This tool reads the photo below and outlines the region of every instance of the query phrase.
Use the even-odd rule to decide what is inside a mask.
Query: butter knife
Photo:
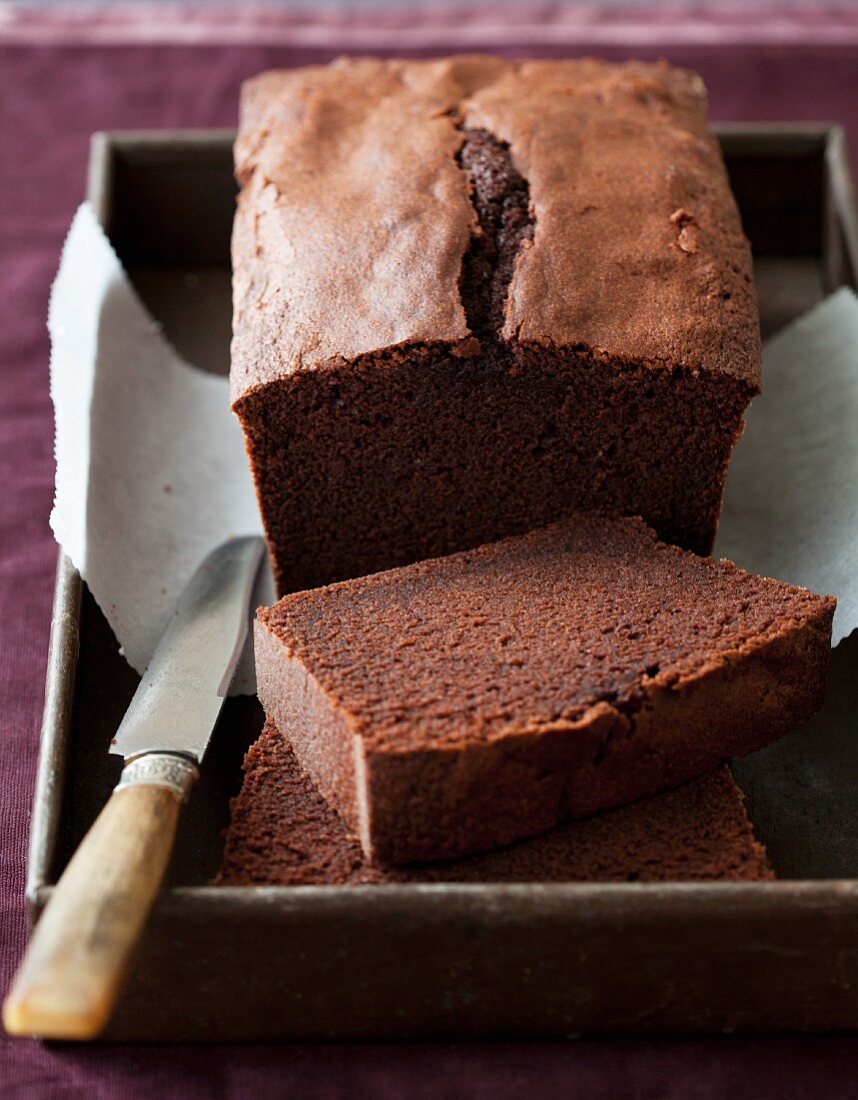
[[[3,1022],[8,1033],[58,1039],[91,1039],[99,1034],[107,1022],[169,864],[175,840],[180,809],[189,796],[243,648],[249,624],[250,602],[265,545],[259,537],[231,538],[211,553],[193,574],[158,645],[109,750],[125,760],[120,781],[62,875],[36,927],[3,1008]]]

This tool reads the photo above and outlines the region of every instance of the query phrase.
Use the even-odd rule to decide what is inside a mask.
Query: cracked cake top
[[[488,135],[509,154],[512,167],[528,188],[533,231],[519,243],[506,292],[499,338],[512,344],[563,347],[654,366],[726,373],[757,389],[759,382],[759,341],[749,253],[717,144],[706,128],[704,86],[696,75],[658,63],[610,64],[595,60],[512,62],[490,57],[465,56],[435,61],[345,59],[328,66],[265,73],[244,84],[235,159],[241,193],[233,240],[235,287],[232,399],[278,378],[413,345],[447,345],[455,355],[479,354],[462,299],[463,261],[481,230],[472,195],[473,179],[460,154],[471,132]]]

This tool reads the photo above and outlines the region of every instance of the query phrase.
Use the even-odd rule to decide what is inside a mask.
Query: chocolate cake
[[[749,881],[774,878],[763,847],[755,840],[739,790],[726,766],[672,790],[612,812],[565,824],[538,837],[498,850],[453,862],[406,868],[381,867],[366,862],[359,843],[320,795],[273,723],[269,722],[246,756],[244,786],[234,802],[218,884],[227,885],[330,885],[423,882],[597,882],[709,880]]]
[[[432,61],[341,60],[329,66],[266,73],[244,84],[235,162],[241,190],[234,230],[234,332],[231,381],[233,407],[243,426],[279,591],[296,591],[446,553],[528,530],[581,508],[642,515],[663,539],[704,554],[711,549],[729,456],[759,382],[759,334],[750,258],[719,151],[705,124],[705,91],[698,76],[660,64],[614,65],[595,60],[511,62],[485,56]]]
[[[814,713],[824,693],[834,600],[664,545],[641,520],[577,514],[537,531],[453,555],[284,597],[274,607],[260,609],[255,626],[259,699],[314,780],[374,861],[400,863],[457,857],[545,831],[564,819],[614,807],[703,773],[724,760],[767,744]]]

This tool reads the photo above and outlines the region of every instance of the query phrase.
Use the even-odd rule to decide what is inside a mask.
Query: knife
[[[126,760],[120,781],[62,875],[36,927],[3,1009],[3,1022],[8,1033],[58,1039],[86,1039],[98,1036],[107,1021],[171,859],[181,805],[187,800],[242,651],[249,624],[250,602],[265,545],[260,537],[230,539],[212,552],[191,576],[109,749]]]

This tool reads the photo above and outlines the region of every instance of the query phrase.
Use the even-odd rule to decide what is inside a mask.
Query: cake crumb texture
[[[564,819],[619,805],[713,769],[720,761],[758,749],[811,716],[824,694],[834,600],[660,543],[642,521],[582,513],[528,534],[456,554],[282,598],[273,608],[260,609],[255,627],[259,698],[319,787],[353,830],[368,838],[367,855],[390,862],[453,857],[543,831]]]
[[[536,838],[495,851],[447,863],[398,868],[374,866],[365,860],[359,843],[317,791],[274,724],[267,722],[262,734],[246,755],[244,784],[233,804],[218,885],[332,885],[425,882],[562,882],[757,881],[775,878],[764,849],[755,839],[744,808],[743,797],[726,766],[675,789],[618,810],[563,825]]]

